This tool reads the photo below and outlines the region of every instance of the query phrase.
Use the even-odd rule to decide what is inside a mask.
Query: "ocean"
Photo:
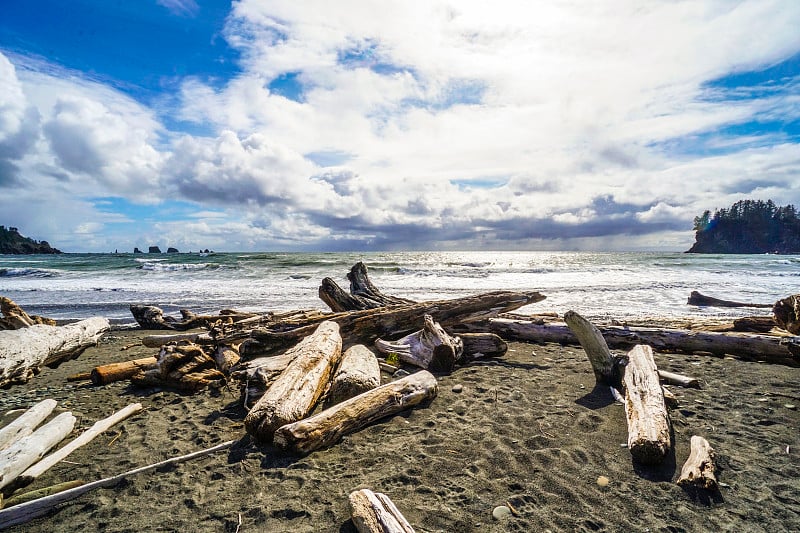
[[[673,318],[700,317],[731,317],[764,314],[769,310],[746,308],[699,308],[685,304],[692,289],[717,298],[767,304],[800,291],[800,256],[758,255],[706,255],[673,253],[515,252],[376,252],[372,253],[237,253],[185,254],[118,254],[0,255],[0,296],[9,297],[30,313],[67,321],[102,315],[117,324],[132,323],[130,304],[152,304],[173,315],[183,308],[199,313],[213,313],[225,308],[259,312],[328,307],[318,298],[318,286],[323,277],[331,277],[347,291],[346,274],[355,262],[364,261],[374,284],[387,294],[418,300],[448,299],[495,290],[538,290],[548,298],[519,310],[526,313],[576,311],[590,318],[627,320],[653,316]]]

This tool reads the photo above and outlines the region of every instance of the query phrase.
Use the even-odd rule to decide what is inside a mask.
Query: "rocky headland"
[[[55,248],[51,247],[47,241],[38,241],[22,236],[16,227],[7,227],[0,225],[0,254],[59,254],[63,252]]]

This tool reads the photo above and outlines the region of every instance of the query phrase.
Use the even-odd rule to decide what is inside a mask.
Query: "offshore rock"
[[[159,247],[157,246],[150,246],[148,252],[149,253],[155,254],[159,254],[162,253]]]
[[[173,247],[169,247],[167,250],[167,253],[179,253],[179,250]]]

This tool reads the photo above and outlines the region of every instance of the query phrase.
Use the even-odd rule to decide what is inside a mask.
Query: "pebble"
[[[509,507],[502,505],[494,508],[492,512],[492,515],[495,520],[504,520],[508,518],[513,515]]]
[[[461,384],[457,384],[453,386],[451,390],[455,393],[460,393],[463,391],[463,387]]]
[[[600,476],[597,478],[597,482],[598,486],[602,487],[606,487],[609,483],[610,482],[608,477],[604,476]]]
[[[795,410],[796,409],[796,405],[795,404],[787,403],[788,404],[784,404],[784,407],[791,410]]]

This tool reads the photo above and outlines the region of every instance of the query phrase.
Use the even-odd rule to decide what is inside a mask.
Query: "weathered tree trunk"
[[[266,327],[229,335],[220,342],[237,342],[247,339],[239,350],[243,357],[265,354],[289,347],[311,333],[322,320],[329,320],[339,324],[342,337],[351,345],[358,343],[370,345],[379,337],[401,336],[413,331],[418,323],[418,317],[427,313],[444,327],[483,320],[542,300],[546,297],[536,291],[523,293],[503,291],[498,291],[452,300],[445,300],[330,314],[274,323]]]
[[[45,457],[22,472],[14,483],[15,487],[21,487],[29,484],[53,466],[65,458],[75,450],[83,446],[111,427],[133,415],[141,411],[142,407],[142,403],[133,403],[106,418],[98,421],[76,438],[55,452]]]
[[[680,476],[677,483],[682,486],[692,486],[698,488],[712,491],[717,489],[717,481],[715,475],[715,452],[706,439],[696,435],[691,437],[690,444],[690,455],[682,468]]]
[[[139,305],[131,305],[130,310],[134,318],[142,329],[155,330],[172,330],[183,331],[196,328],[207,328],[209,325],[209,317],[195,315],[187,310],[180,310],[183,319],[179,320],[173,317],[163,315],[163,311],[159,308],[155,306]],[[215,319],[225,318],[223,317],[211,317]]]
[[[274,442],[276,446],[303,454],[334,444],[343,436],[362,428],[375,421],[418,404],[437,395],[438,387],[435,377],[424,369],[418,372],[368,391],[325,410],[309,418],[282,426],[275,431]]]
[[[59,443],[71,432],[75,425],[76,419],[69,411],[61,414],[29,435],[17,441],[9,447],[0,452],[0,489],[9,485],[26,469],[45,455],[48,451]]]
[[[0,312],[3,316],[0,320],[0,330],[15,330],[31,326],[37,324],[41,324],[55,326],[56,324],[55,320],[35,315],[28,315],[25,311],[9,298],[4,297],[0,297]]]
[[[766,333],[770,332],[773,328],[778,327],[776,320],[770,316],[754,316],[752,317],[742,317],[733,320],[733,331],[745,332]]]
[[[457,336],[462,340],[463,348],[463,356],[465,360],[473,360],[496,357],[501,357],[507,353],[508,345],[502,338],[495,334],[491,333],[482,332],[480,333],[462,333]]]
[[[310,413],[327,386],[333,371],[341,357],[342,341],[337,323],[326,321],[319,325],[315,332],[307,337],[291,350],[296,354],[285,370],[275,381],[249,412],[244,421],[247,432],[262,441],[271,442],[275,430],[284,425],[301,419]]]
[[[6,426],[0,429],[0,450],[10,447],[17,441],[31,434],[36,427],[49,416],[58,403],[52,399],[45,399],[34,405]]]
[[[620,349],[628,349],[637,344],[649,344],[657,352],[707,353],[719,356],[730,355],[748,360],[755,360],[800,367],[800,353],[792,353],[798,350],[797,339],[745,333],[723,333],[644,327],[601,326],[599,329],[608,345]],[[481,325],[480,329],[488,329],[506,339],[512,339],[530,342],[551,342],[565,344],[579,344],[578,339],[565,324],[554,323],[536,324],[529,321],[499,318],[490,319],[488,326]]]
[[[335,312],[360,310],[397,305],[412,304],[417,302],[407,299],[385,295],[372,283],[368,276],[366,266],[361,262],[357,262],[346,276],[350,282],[350,294],[344,292],[332,278],[324,278],[319,289],[319,297]]]
[[[244,399],[244,404],[248,409],[260,398],[269,387],[283,372],[297,354],[291,351],[277,356],[256,358],[239,365],[236,370],[232,373],[232,377],[244,383],[243,395]]]
[[[696,291],[692,291],[687,302],[688,305],[718,307],[730,307],[728,308],[739,307],[768,308],[773,306],[770,304],[765,304],[741,302],[725,300],[704,295]]]
[[[351,512],[352,521],[359,533],[414,533],[413,529],[405,518],[387,496],[381,493],[375,493],[368,489],[361,489],[350,494],[348,499]]]
[[[773,307],[773,313],[776,321],[780,327],[788,331],[794,335],[800,335],[800,295],[793,295],[777,301]]]
[[[373,353],[365,346],[359,344],[351,347],[343,354],[342,359],[332,381],[328,396],[328,405],[334,405],[381,385],[380,370],[377,359]]]
[[[593,324],[577,313],[571,310],[564,313],[564,319],[567,325],[575,335],[587,355],[594,372],[596,383],[620,388],[620,375],[618,362],[611,353],[600,331]]]
[[[625,408],[628,425],[628,447],[634,459],[642,464],[657,464],[663,460],[671,446],[670,422],[652,351],[649,346],[640,345],[633,348],[628,354],[628,363],[625,367],[623,378],[625,397]]]
[[[161,335],[149,335],[142,338],[142,344],[146,347],[155,348],[159,348],[167,344],[173,343],[178,343],[182,341],[186,341],[197,344],[204,345],[210,345],[214,343],[214,339],[207,333],[181,333],[183,334]]]
[[[10,384],[25,382],[38,372],[41,366],[54,364],[77,355],[88,347],[96,344],[102,334],[110,328],[107,318],[94,317],[64,326],[36,325],[16,330],[0,331],[0,387]]]
[[[375,340],[375,346],[380,352],[388,354],[396,353],[401,361],[434,372],[441,372],[448,373],[453,371],[456,362],[461,359],[463,352],[463,344],[459,337],[452,337],[438,324],[433,320],[431,316],[426,314],[423,318],[424,323],[422,329],[399,339],[395,341],[388,341],[381,339]]]
[[[158,357],[156,367],[150,370],[134,374],[130,379],[133,384],[141,386],[165,386],[191,392],[195,392],[224,379],[224,375],[217,369],[215,360],[207,354],[203,347],[188,343],[177,345],[169,345],[162,347]]]
[[[154,357],[147,357],[134,360],[126,361],[97,366],[91,372],[90,378],[93,384],[98,385],[103,385],[118,381],[129,379],[136,374],[156,367],[158,360]]]

